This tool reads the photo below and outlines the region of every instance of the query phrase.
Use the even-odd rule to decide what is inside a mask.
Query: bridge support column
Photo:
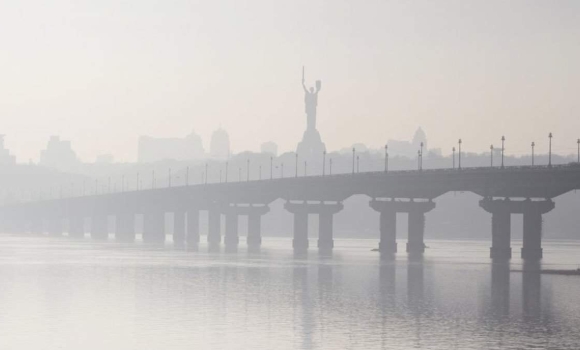
[[[199,209],[191,209],[187,211],[187,237],[186,239],[188,246],[193,247],[198,245],[200,241],[199,226]]]
[[[391,201],[378,201],[373,199],[369,204],[374,210],[380,212],[380,220],[379,229],[380,233],[379,250],[380,254],[393,254],[397,252],[396,231],[396,212],[397,214],[396,206],[397,202]]]
[[[269,211],[269,207],[266,205],[261,206],[250,206],[248,209],[248,224],[247,243],[249,250],[255,249],[255,250],[260,248],[262,240],[261,233],[261,217]]]
[[[333,231],[333,215],[343,209],[343,203],[337,203],[335,204],[321,204],[319,211],[319,230],[318,247],[320,251],[330,251],[334,248]]]
[[[238,229],[238,214],[233,210],[228,210],[225,214],[225,227],[224,242],[225,248],[227,252],[233,252],[237,251],[238,246],[239,242]]]
[[[91,219],[91,229],[90,234],[92,239],[99,240],[106,240],[108,237],[108,220],[107,215],[101,214],[93,215]]]
[[[218,246],[221,242],[221,214],[218,208],[211,208],[208,212],[208,234],[207,239],[208,243],[212,249]]]
[[[184,247],[185,245],[186,234],[185,229],[185,212],[181,210],[174,211],[173,241],[175,247]]]
[[[408,213],[408,241],[406,249],[409,254],[423,254],[425,250],[424,238],[425,224],[425,213],[431,210],[435,207],[435,203],[430,201],[428,202],[410,202],[411,207]]]
[[[115,239],[120,242],[130,243],[135,241],[135,215],[132,213],[123,213],[121,214],[117,214],[115,218],[116,222],[116,226]]]
[[[295,203],[287,202],[284,206],[286,210],[287,210],[294,215],[293,226],[293,249],[298,252],[306,252],[309,246],[308,235],[308,212],[306,208],[307,203]]]
[[[542,214],[549,212],[555,207],[554,202],[550,200],[536,201],[527,200],[523,202],[523,247],[521,250],[521,258],[529,260],[540,260],[543,256],[543,250],[541,245],[542,231]]]
[[[512,203],[509,199],[501,200],[494,200],[488,198],[480,200],[480,207],[492,214],[492,245],[490,249],[490,258],[494,259],[503,260],[510,259],[512,255],[511,246],[511,213],[516,208],[512,208]]]
[[[69,225],[68,229],[68,233],[69,237],[79,238],[83,238],[85,233],[84,230],[84,217],[82,216],[71,216],[68,221]]]
[[[143,241],[146,243],[159,244],[163,244],[165,241],[165,213],[162,211],[152,211],[144,214],[143,231]]]

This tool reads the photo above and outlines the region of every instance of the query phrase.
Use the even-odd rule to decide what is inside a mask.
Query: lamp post
[[[259,180],[263,179],[262,178],[262,165],[260,165],[259,168]]]
[[[461,147],[462,141],[460,138],[458,141],[458,168],[461,169]]]
[[[332,175],[332,158],[330,158],[329,161],[329,174]]]
[[[282,161],[281,166],[281,178],[284,178],[284,164]]]
[[[273,177],[273,158],[271,155],[270,160],[270,178],[272,181]]]
[[[423,154],[423,150],[424,144],[422,141],[420,144],[420,169],[422,170],[423,166],[422,168]]]
[[[551,159],[552,153],[552,138],[553,136],[551,132],[550,132],[548,136],[549,138],[549,162],[548,167],[552,167],[552,163]]]
[[[388,172],[388,145],[385,145],[385,173]]]
[[[298,177],[298,153],[296,153],[295,158],[296,158],[295,161],[295,177]]]
[[[241,182],[241,167],[239,167],[238,170],[239,170],[238,173],[238,182]]]
[[[502,147],[501,152],[502,150],[501,157],[501,168],[504,169],[504,160],[505,144],[505,138],[503,135],[501,139],[502,143]]]
[[[325,174],[325,168],[326,162],[325,164],[326,154],[326,150],[324,150],[323,153],[323,167],[322,175],[324,178]]]
[[[307,176],[307,161],[304,161],[304,176]]]
[[[352,173],[354,176],[355,170],[355,149],[353,146],[352,153]]]
[[[490,145],[490,167],[494,168],[493,167],[493,152],[494,148],[493,145],[494,144]]]
[[[531,145],[532,150],[532,154],[531,158],[532,166],[534,166],[535,161],[534,157],[535,159],[535,142],[532,142]]]
[[[229,182],[228,181],[229,164],[229,161],[226,161],[225,168],[225,183]]]
[[[454,170],[455,168],[455,153],[456,149],[454,146],[452,149],[452,155],[453,153],[452,160],[452,166]]]
[[[577,162],[580,163],[580,139],[577,140],[578,151]]]
[[[418,170],[421,170],[421,153],[419,149],[417,152],[418,159],[417,157],[417,162]]]

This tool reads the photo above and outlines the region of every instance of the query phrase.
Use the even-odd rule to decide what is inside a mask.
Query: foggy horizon
[[[118,162],[136,161],[138,136],[181,137],[195,129],[207,145],[211,132],[221,126],[229,132],[233,151],[257,151],[262,142],[275,141],[281,150],[293,150],[305,127],[302,109],[301,68],[306,66],[306,85],[313,86],[315,80],[322,80],[318,127],[329,150],[336,150],[357,143],[380,149],[388,139],[409,139],[419,125],[428,133],[431,146],[449,154],[459,137],[465,140],[465,151],[483,152],[505,134],[511,154],[525,154],[531,141],[535,141],[539,150],[546,148],[548,132],[554,132],[554,153],[572,154],[577,140],[579,71],[575,63],[580,61],[579,34],[576,29],[580,4],[574,1],[444,2],[367,2],[350,5],[346,2],[300,1],[285,5],[262,1],[241,5],[234,2],[164,4],[146,1],[137,6],[107,2],[52,3],[47,5],[6,2],[0,5],[3,47],[0,115],[6,118],[2,131],[6,136],[6,145],[21,162],[36,161],[51,134],[70,141],[82,161],[93,161],[98,154],[112,153]]]

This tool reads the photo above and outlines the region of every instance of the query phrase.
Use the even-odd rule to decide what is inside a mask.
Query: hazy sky
[[[138,136],[182,137],[193,129],[202,136],[207,150],[211,132],[221,125],[228,130],[234,151],[257,150],[262,142],[275,140],[282,151],[294,149],[306,126],[300,68],[305,64],[308,85],[321,78],[317,126],[330,151],[359,142],[380,148],[388,138],[410,139],[417,126],[424,127],[431,147],[442,147],[446,154],[460,136],[467,151],[483,151],[505,134],[508,153],[525,153],[531,140],[536,141],[538,153],[546,147],[548,131],[554,132],[554,149],[563,153],[575,152],[580,125],[580,1],[426,1],[345,0],[163,1],[74,0],[31,1],[5,0],[0,3],[0,133],[7,134],[6,143],[19,160],[36,159],[52,133],[70,140],[81,158],[92,162],[97,154],[112,152],[118,160],[136,160]]]

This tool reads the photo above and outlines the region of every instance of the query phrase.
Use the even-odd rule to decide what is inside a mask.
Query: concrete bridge
[[[238,216],[248,216],[247,246],[253,249],[261,246],[261,217],[268,213],[270,203],[278,199],[286,200],[285,209],[294,215],[293,246],[297,252],[309,249],[308,228],[308,214],[319,214],[319,232],[317,245],[320,250],[333,250],[333,215],[343,209],[342,201],[354,195],[368,195],[370,207],[380,213],[380,234],[379,251],[385,255],[397,252],[396,212],[408,213],[408,240],[406,251],[410,254],[422,254],[424,250],[425,213],[435,208],[435,198],[451,191],[468,191],[481,195],[480,207],[492,214],[492,242],[490,253],[492,258],[509,259],[512,255],[510,243],[510,214],[524,214],[523,248],[520,255],[525,259],[541,259],[542,214],[554,209],[553,197],[580,188],[580,164],[574,163],[568,165],[494,168],[475,168],[357,173],[321,176],[311,176],[238,182],[205,184],[75,197],[13,204],[0,207],[0,229],[4,232],[21,232],[63,234],[64,222],[68,221],[68,235],[74,237],[84,237],[84,219],[90,217],[90,234],[93,239],[103,240],[108,237],[107,216],[114,216],[116,221],[115,238],[123,242],[135,241],[135,214],[143,214],[143,241],[149,243],[164,243],[165,213],[174,212],[174,243],[178,246],[195,246],[200,242],[199,225],[200,211],[208,211],[208,241],[210,249],[219,249],[223,239],[226,251],[235,251],[239,245],[238,228]],[[221,215],[225,216],[225,231],[222,238]]]

